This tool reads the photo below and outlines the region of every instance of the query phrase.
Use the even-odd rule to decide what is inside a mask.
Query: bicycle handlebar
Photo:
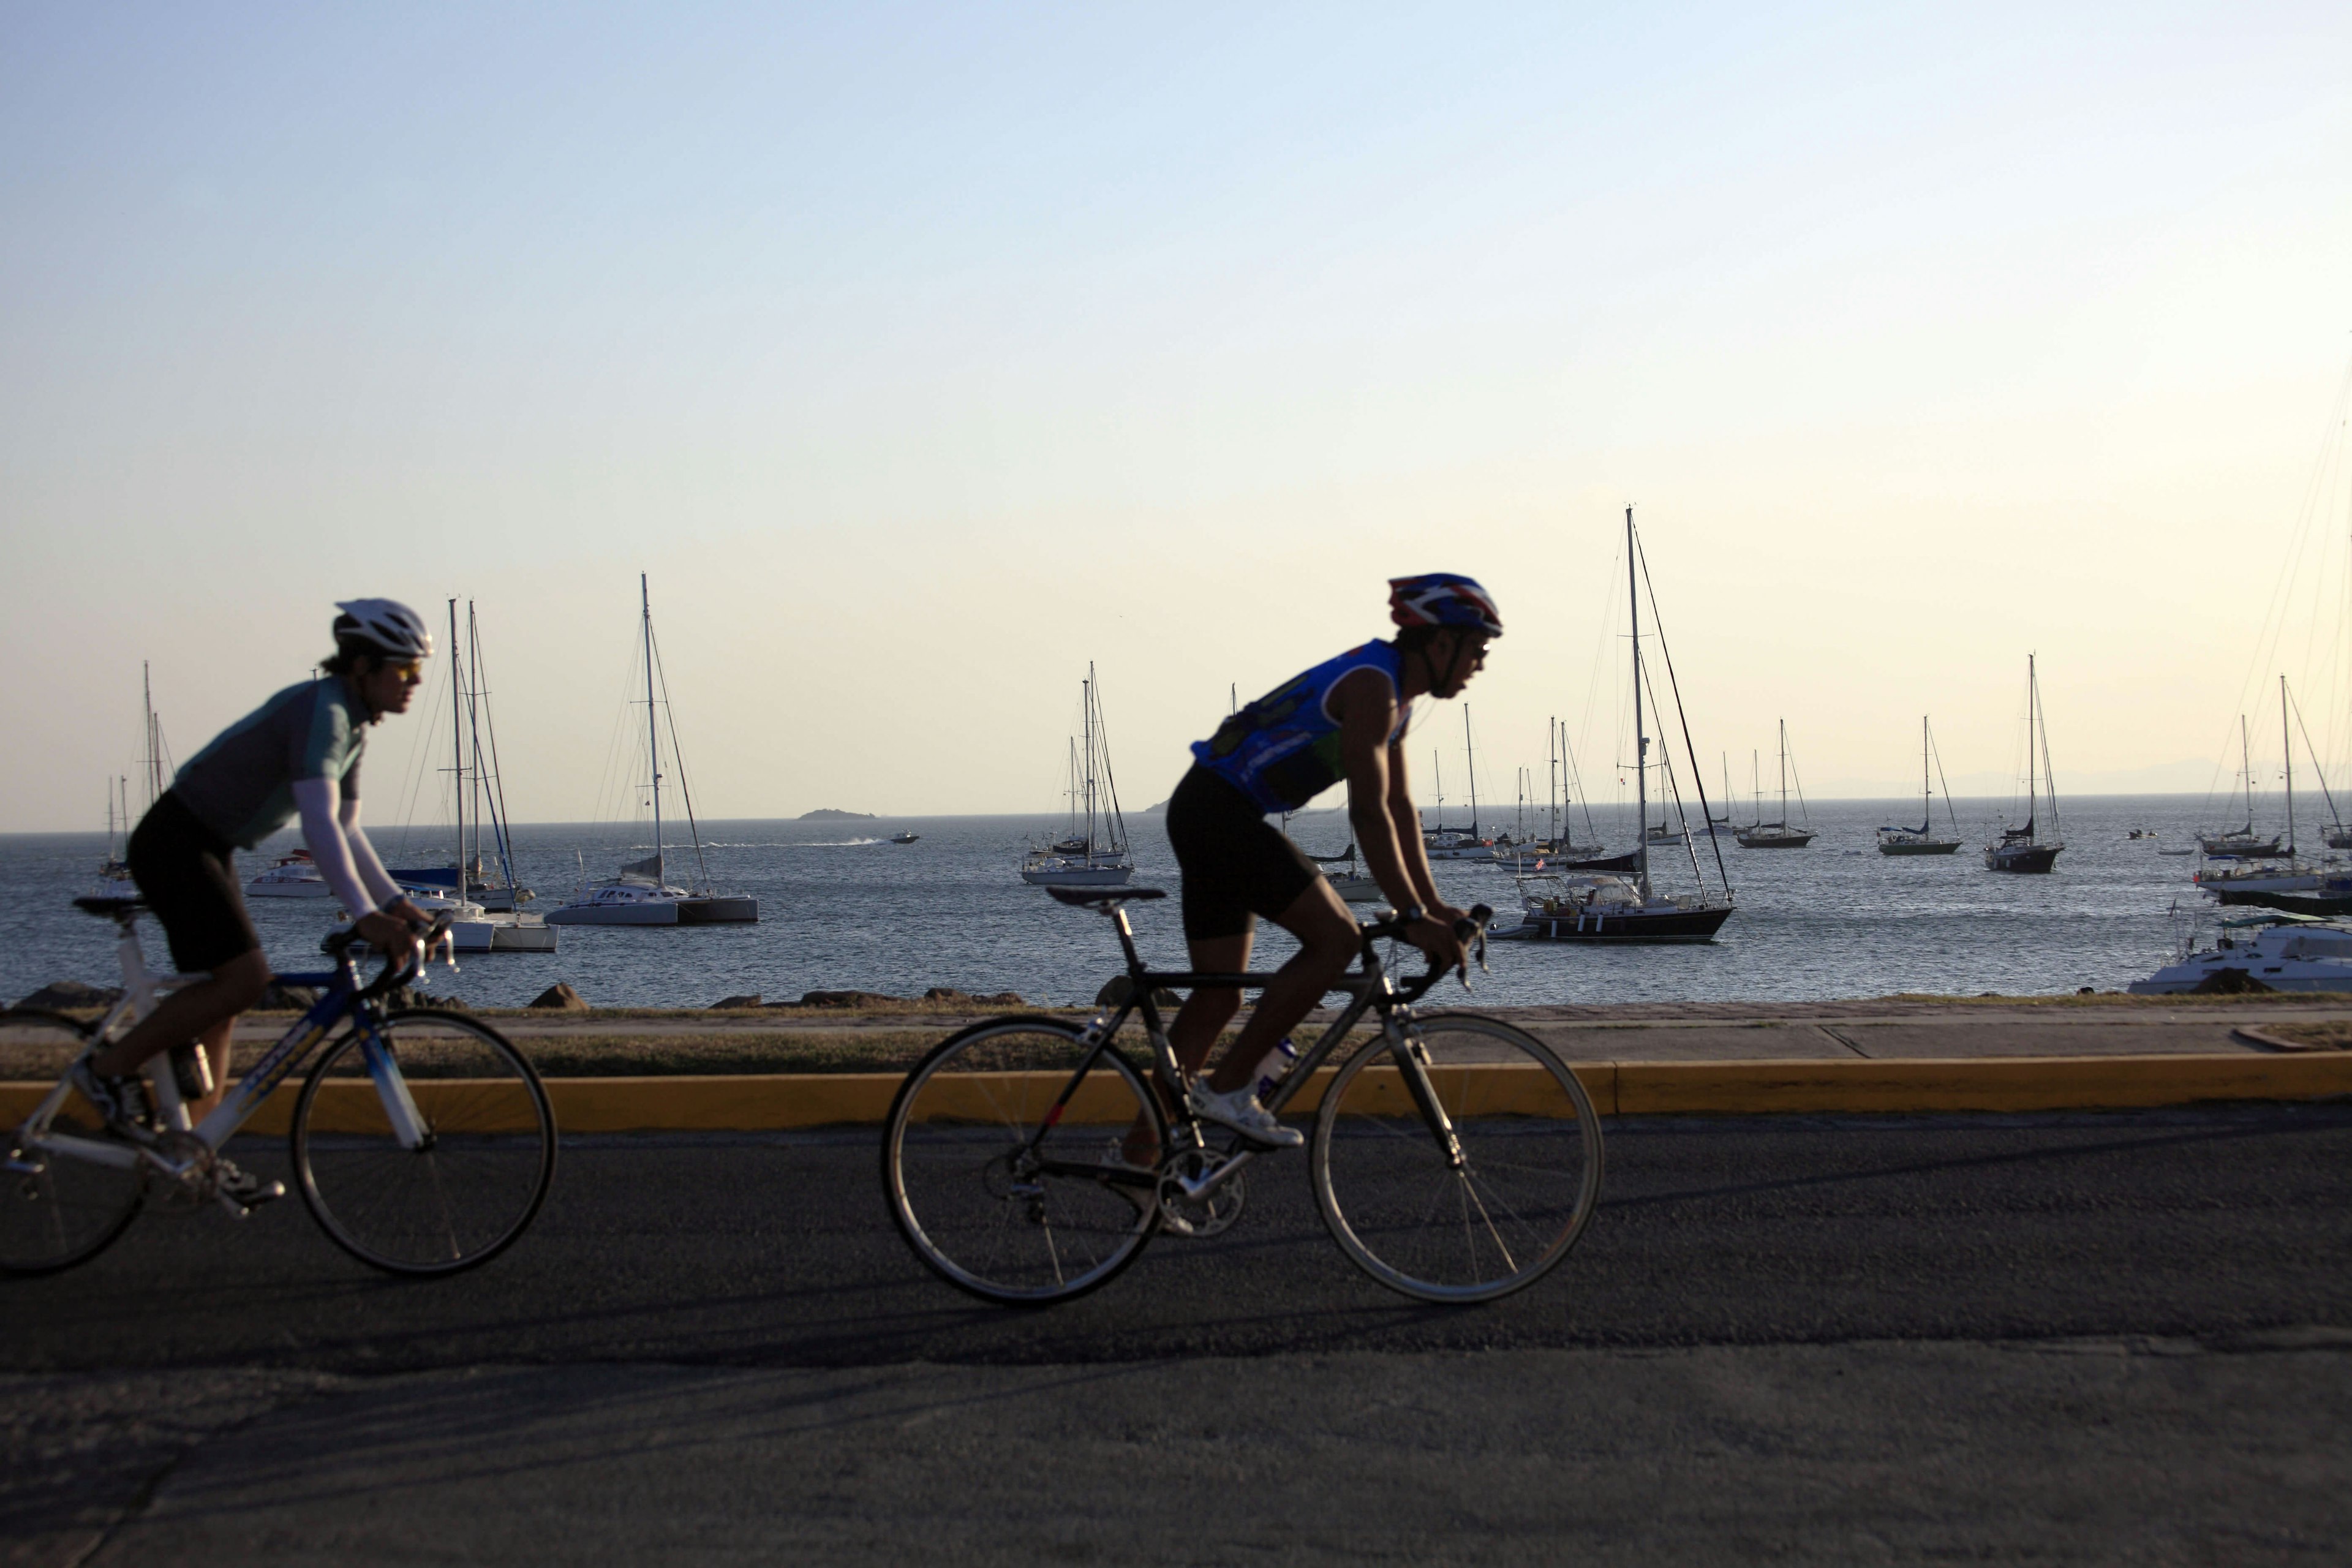
[[[1489,905],[1476,904],[1453,926],[1454,933],[1467,948],[1475,942],[1475,955],[1483,972],[1486,968],[1486,931],[1496,913]],[[1423,974],[1395,981],[1398,993],[1407,1001],[1417,1000],[1442,979],[1446,970],[1433,965]],[[1405,939],[1409,928],[1402,921],[1391,920],[1369,923],[1361,928],[1363,943],[1368,947],[1374,942],[1391,938]]]
[[[396,954],[387,956],[385,968],[378,977],[362,987],[358,994],[362,999],[373,999],[388,994],[415,980],[434,948],[446,940],[455,915],[446,910],[436,915],[432,921]],[[354,926],[329,933],[321,942],[322,950],[339,960],[345,959],[352,947],[364,942]]]

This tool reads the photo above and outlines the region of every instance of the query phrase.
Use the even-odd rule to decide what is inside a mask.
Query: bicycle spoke
[[[1402,1109],[1393,1052],[1375,1051],[1350,1060],[1326,1090],[1312,1160],[1318,1203],[1341,1248],[1381,1282],[1410,1295],[1438,1300],[1485,1300],[1525,1286],[1558,1262],[1589,1220],[1599,1189],[1601,1152],[1598,1121],[1570,1071],[1546,1047],[1510,1025],[1449,1014],[1417,1021],[1415,1037],[1434,1104],[1443,1110],[1461,1154],[1456,1164],[1419,1111]]]
[[[1105,1053],[1075,1086],[1070,1079],[1084,1053],[1073,1029],[1036,1020],[1005,1020],[953,1036],[917,1068],[901,1091],[886,1138],[886,1173],[894,1220],[921,1260],[954,1283],[994,1300],[1045,1302],[1094,1288],[1129,1262],[1150,1234],[1127,1200],[1099,1176],[1101,1140],[1144,1111],[1147,1090],[1129,1065]],[[1043,1120],[1055,1103],[1065,1113],[1051,1128]]]

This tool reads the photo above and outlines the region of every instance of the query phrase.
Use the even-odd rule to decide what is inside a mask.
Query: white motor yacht
[[[2352,991],[2352,926],[2280,913],[2224,923],[2223,932],[2210,948],[2185,952],[2178,960],[2126,988],[2133,994],[2162,994],[2238,988],[2249,981],[2273,991],[2298,992]]]
[[[248,881],[246,888],[247,896],[261,898],[330,898],[333,893],[306,849],[296,849]]]

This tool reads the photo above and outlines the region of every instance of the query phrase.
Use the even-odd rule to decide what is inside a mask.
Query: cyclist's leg
[[[1208,1079],[1210,1089],[1224,1094],[1243,1087],[1264,1058],[1318,1005],[1360,951],[1359,926],[1328,880],[1318,874],[1274,920],[1300,942],[1300,951],[1284,964],[1260,997],[1242,1032]]]
[[[174,967],[182,973],[207,973],[210,978],[175,992],[93,1061],[95,1070],[111,1077],[126,1077],[155,1055],[202,1037],[210,1049],[215,1030],[224,1044],[215,1067],[226,1068],[226,1033],[238,1016],[262,1000],[271,973],[236,881],[232,847],[212,837],[168,793],[141,823],[131,838],[127,858],[146,904],[164,929]]]

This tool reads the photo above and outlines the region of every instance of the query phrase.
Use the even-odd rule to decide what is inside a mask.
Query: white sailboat
[[[479,637],[472,604],[467,604],[465,642],[459,640],[456,597],[449,599],[454,858],[445,875],[428,873],[429,879],[417,879],[415,871],[391,873],[409,889],[410,900],[429,911],[446,908],[455,916],[449,930],[456,951],[469,952],[554,952],[560,933],[541,916],[514,912],[513,905],[533,896],[515,884],[499,776],[494,765],[494,740],[487,755],[483,739],[485,683],[481,678]],[[483,832],[487,804],[491,830],[490,848],[499,861],[502,876],[485,877]],[[472,805],[473,843],[467,844],[467,805]]]
[[[1129,845],[1115,790],[1095,668],[1091,660],[1082,686],[1082,736],[1077,752],[1079,769],[1073,793],[1073,806],[1082,805],[1082,824],[1074,819],[1072,831],[1050,845],[1029,851],[1019,867],[1023,881],[1046,887],[1095,887],[1125,885],[1134,871]]]
[[[709,884],[698,832],[681,768],[680,791],[686,805],[695,861],[704,881],[693,889],[669,883],[663,835],[661,761],[657,684],[666,691],[652,629],[648,579],[641,573],[641,624],[647,712],[647,761],[653,808],[654,854],[623,865],[617,877],[591,884],[584,879],[570,901],[544,917],[551,925],[669,926],[757,922],[757,899],[735,895],[719,895]],[[673,753],[677,749],[672,723]]]
[[[449,602],[453,763],[451,772],[457,842],[447,865],[393,868],[389,874],[405,888],[471,902],[492,913],[511,911],[536,897],[530,889],[518,885],[497,752],[478,622],[472,602],[467,602],[464,638],[460,641],[454,597]]]

